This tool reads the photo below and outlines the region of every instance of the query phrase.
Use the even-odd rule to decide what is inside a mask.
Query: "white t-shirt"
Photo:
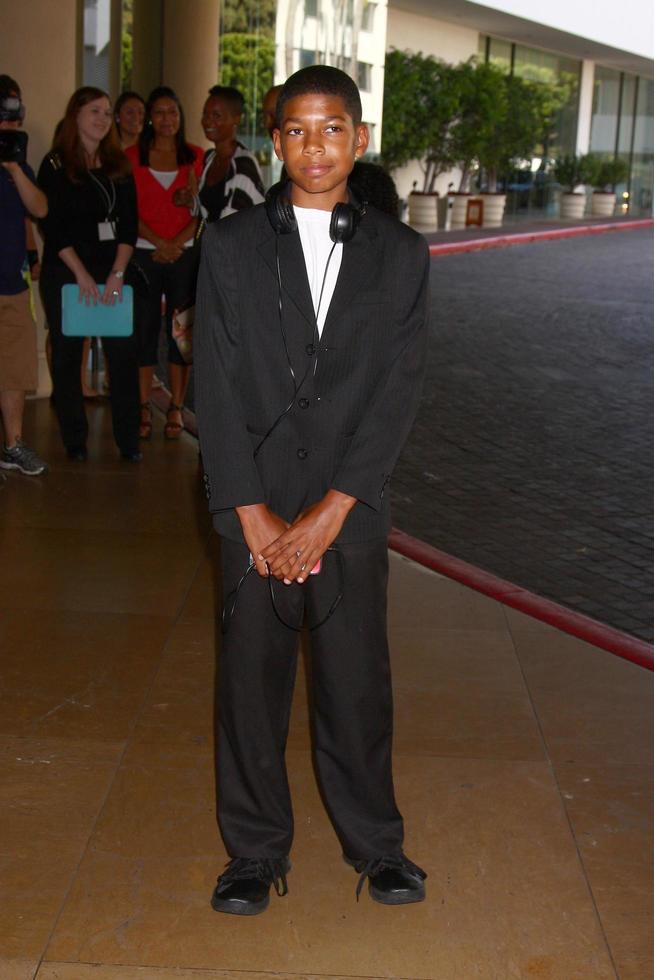
[[[343,244],[334,245],[329,234],[331,211],[304,208],[294,206],[313,304],[317,319],[319,337],[322,332],[336,284],[342,259]],[[321,288],[323,295],[320,301]],[[333,247],[333,253],[329,259]]]

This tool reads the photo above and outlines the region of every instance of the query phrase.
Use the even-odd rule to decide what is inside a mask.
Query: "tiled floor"
[[[164,444],[159,423],[138,467],[118,462],[108,433],[106,408],[92,407],[91,460],[84,466],[68,464],[59,448],[47,403],[29,405],[29,437],[52,463],[52,474],[40,481],[11,474],[0,490],[2,522],[0,789],[0,980],[242,980],[374,977],[434,980],[589,980],[654,978],[654,675],[540,624],[397,556],[392,556],[390,619],[396,698],[395,772],[398,798],[407,822],[407,852],[429,872],[427,903],[393,910],[354,896],[356,876],[345,866],[315,785],[306,721],[308,713],[303,674],[298,679],[288,755],[297,827],[289,896],[273,900],[267,914],[248,920],[214,914],[207,901],[225,856],[215,825],[212,762],[212,692],[214,668],[215,550],[198,487],[197,449],[186,435],[178,445]]]

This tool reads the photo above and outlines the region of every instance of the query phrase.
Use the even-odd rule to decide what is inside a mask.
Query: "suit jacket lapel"
[[[344,245],[341,265],[334,293],[330,304],[322,334],[322,340],[335,329],[343,314],[349,309],[357,295],[366,289],[378,270],[380,258],[380,250],[377,235],[370,225],[366,226],[365,216],[353,239]]]
[[[276,252],[276,236],[278,241],[283,297],[289,297],[306,320],[315,330],[315,316],[300,238],[297,232],[275,236],[272,230],[259,245],[259,251],[277,281]]]

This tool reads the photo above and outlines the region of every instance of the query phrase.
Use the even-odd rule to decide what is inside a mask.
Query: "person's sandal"
[[[139,438],[142,440],[150,440],[152,433],[152,410],[149,402],[145,402],[140,404],[140,415]]]
[[[164,437],[169,440],[175,440],[179,439],[184,427],[182,422],[176,422],[171,420],[171,414],[175,413],[179,413],[180,417],[183,410],[183,406],[175,404],[171,402],[167,411],[167,419],[164,428]]]

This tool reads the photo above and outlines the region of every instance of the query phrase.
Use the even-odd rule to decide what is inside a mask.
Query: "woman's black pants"
[[[382,539],[340,546],[341,560],[331,551],[324,556],[320,575],[310,577],[306,585],[274,583],[277,610],[287,623],[300,625],[306,613],[308,627],[324,618],[340,590],[344,596],[331,617],[311,634],[310,674],[313,715],[313,747],[322,793],[345,855],[356,860],[402,853],[403,823],[394,798],[391,758],[392,740],[392,692],[386,629],[387,541]],[[279,622],[270,597],[268,581],[251,572],[243,582],[222,643],[217,698],[217,785],[219,826],[228,852],[232,857],[278,858],[289,854],[293,836],[293,818],[285,761],[285,751],[298,654],[298,634]],[[233,591],[250,563],[246,545],[222,538],[223,587],[228,614],[233,607]]]
[[[199,259],[198,247],[186,248],[181,256],[173,263],[159,263],[154,261],[150,250],[136,249],[134,259],[144,277],[145,287],[138,290],[135,300],[135,312],[139,362],[140,366],[156,366],[158,362],[158,348],[162,322],[162,295],[166,295],[165,327],[166,331],[169,363],[182,366],[186,364],[172,336],[172,318],[174,310],[186,308],[194,303]]]

